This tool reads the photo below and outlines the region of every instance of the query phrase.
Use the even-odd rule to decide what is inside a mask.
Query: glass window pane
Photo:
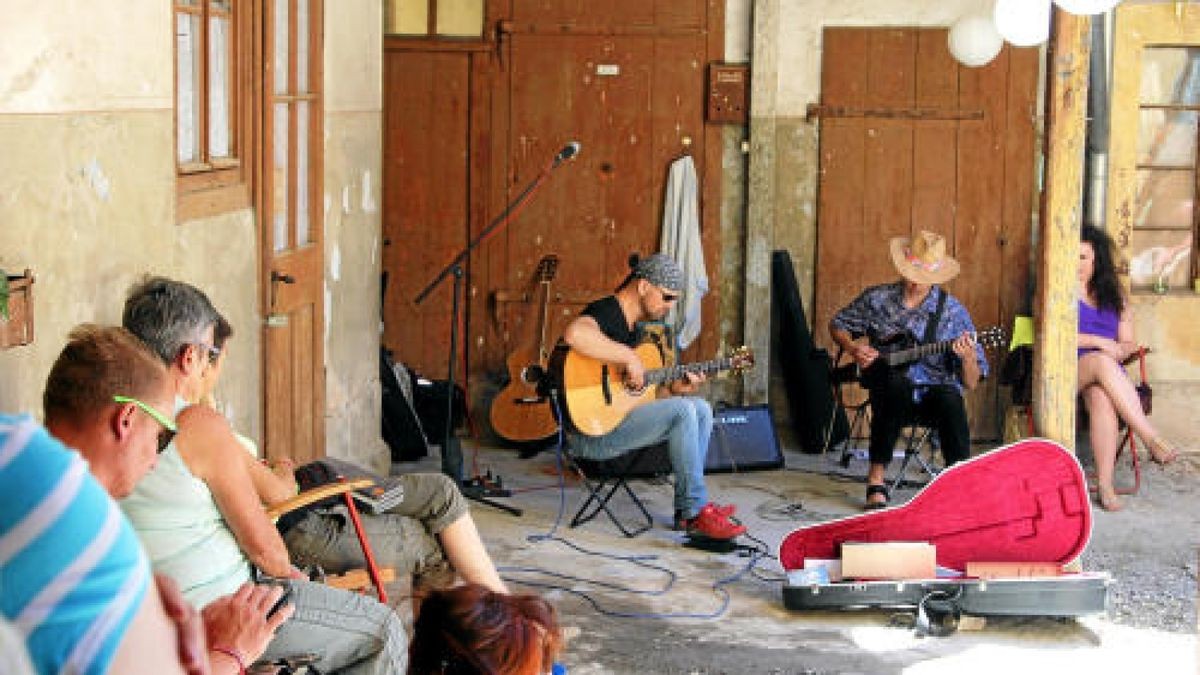
[[[1187,111],[1156,109],[1142,109],[1140,113],[1138,144],[1138,163],[1144,165],[1184,167],[1194,166],[1196,162],[1198,112],[1194,111]]]
[[[231,65],[232,51],[230,43],[231,23],[228,17],[209,16],[209,77],[208,81],[209,89],[208,111],[209,153],[210,158],[226,158],[232,156],[232,147],[231,104],[232,98]]]
[[[309,23],[310,0],[297,0],[297,29],[296,33],[297,37],[296,54],[297,92],[311,92],[313,88],[308,81]]]
[[[476,37],[482,35],[484,15],[483,0],[437,0],[436,29],[438,35],[463,36],[471,36]]]
[[[290,197],[289,188],[289,111],[287,103],[278,103],[273,106],[273,156],[272,189],[273,193],[272,206],[274,215],[273,222],[273,249],[277,252],[285,250],[289,247],[288,233]]]
[[[289,8],[290,0],[275,0],[274,33],[273,75],[274,79],[274,93],[279,94],[286,94],[289,90]]]
[[[1194,171],[1180,170],[1138,170],[1137,210],[1134,221],[1134,227],[1174,227],[1188,229],[1193,225],[1196,190],[1196,177]]]
[[[385,31],[390,34],[413,35],[426,35],[428,31],[428,0],[385,0]]]
[[[1192,247],[1192,234],[1188,231],[1169,231],[1133,230],[1130,264],[1130,279],[1134,286],[1142,288],[1153,287],[1156,281],[1161,278],[1169,288],[1190,288],[1190,275]]]
[[[201,161],[200,150],[200,93],[198,89],[201,81],[200,62],[201,52],[198,45],[200,23],[198,15],[179,13],[176,17],[176,70],[177,90],[176,113],[177,158],[180,163],[195,162]]]
[[[297,166],[296,197],[296,241],[298,246],[310,243],[310,226],[308,209],[309,201],[309,192],[311,185],[309,174],[309,140],[308,136],[309,108],[309,102],[299,102],[296,107],[297,122],[297,153],[296,160]]]
[[[211,0],[211,8],[215,10],[226,12],[230,11],[232,6],[232,0]]]
[[[1141,100],[1142,104],[1200,104],[1200,47],[1151,47],[1144,50],[1142,63]]]

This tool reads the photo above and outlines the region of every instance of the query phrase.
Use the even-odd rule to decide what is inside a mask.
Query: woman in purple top
[[[1100,505],[1107,510],[1118,510],[1122,506],[1113,486],[1113,472],[1119,440],[1119,421],[1124,421],[1142,439],[1156,463],[1165,464],[1174,461],[1178,454],[1177,448],[1158,434],[1142,410],[1137,392],[1121,363],[1137,350],[1126,301],[1114,263],[1112,240],[1103,231],[1086,224],[1082,229],[1078,272],[1080,284],[1078,339],[1078,387],[1089,417],[1089,432],[1097,469],[1097,481]]]

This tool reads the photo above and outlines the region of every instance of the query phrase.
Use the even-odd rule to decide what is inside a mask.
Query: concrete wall
[[[180,225],[175,223],[171,4],[144,0],[113,6],[58,0],[11,0],[0,5],[0,24],[5,27],[0,46],[0,266],[15,272],[30,267],[35,275],[35,344],[0,352],[0,410],[39,412],[43,381],[69,330],[80,322],[118,323],[125,290],[144,272],[182,278],[206,290],[239,330],[221,395],[235,425],[255,435],[261,428],[257,294],[244,291],[256,287],[256,235],[250,211]]]
[[[384,468],[389,457],[380,435],[380,396],[378,366],[380,336],[382,84],[382,12],[378,0],[327,0],[325,4],[325,111],[326,329],[327,396],[326,443],[329,455],[352,458]]]
[[[11,271],[33,268],[37,339],[33,345],[0,351],[0,410],[39,412],[43,381],[70,328],[81,322],[118,323],[125,289],[147,271],[185,280],[203,289],[234,324],[236,335],[218,395],[235,428],[261,439],[262,346],[259,299],[258,237],[251,209],[179,224],[175,222],[172,20],[170,2],[135,0],[117,4],[75,2],[71,0],[7,0],[0,5],[0,45],[0,266]],[[377,0],[340,0],[326,3],[325,57],[326,105],[325,134],[327,452],[380,464],[387,458],[380,438],[377,370],[381,103],[381,14]]]

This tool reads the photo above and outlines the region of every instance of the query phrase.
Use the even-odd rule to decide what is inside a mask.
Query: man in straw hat
[[[604,436],[591,436],[570,432],[574,452],[581,456],[598,460],[610,459],[665,440],[675,481],[675,526],[693,536],[726,540],[744,533],[746,528],[732,519],[733,507],[709,502],[703,472],[713,425],[712,409],[704,399],[687,395],[695,392],[704,380],[703,374],[687,373],[685,380],[674,382],[664,388],[675,395],[635,407],[618,426]],[[683,274],[677,263],[666,254],[657,253],[644,259],[631,255],[629,273],[614,294],[591,303],[564,330],[563,339],[573,350],[597,360],[618,365],[624,372],[626,383],[637,390],[644,384],[645,368],[633,348],[641,340],[636,326],[639,322],[661,319],[678,298],[683,285]]]
[[[928,355],[912,363],[905,371],[891,371],[886,377],[874,378],[870,386],[871,418],[870,458],[865,507],[871,509],[887,506],[889,495],[884,483],[885,473],[902,426],[914,419],[936,428],[946,466],[967,458],[970,451],[969,427],[962,392],[975,387],[988,370],[983,351],[974,341],[975,328],[965,306],[939,286],[959,274],[960,264],[946,253],[946,240],[937,233],[922,230],[914,238],[896,237],[890,241],[891,260],[902,278],[898,281],[870,287],[834,316],[829,326],[833,340],[864,370],[871,366],[879,355],[878,344],[895,336],[907,335],[921,343],[953,340],[952,351]],[[869,337],[869,344],[854,341],[863,336]]]

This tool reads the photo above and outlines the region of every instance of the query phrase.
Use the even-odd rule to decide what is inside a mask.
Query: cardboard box
[[[842,576],[847,579],[931,579],[936,577],[936,547],[928,542],[845,542],[841,544],[842,562]]]
[[[965,569],[966,576],[982,579],[1013,578],[1053,577],[1062,576],[1062,566],[1057,563],[1019,562],[967,562]]]

